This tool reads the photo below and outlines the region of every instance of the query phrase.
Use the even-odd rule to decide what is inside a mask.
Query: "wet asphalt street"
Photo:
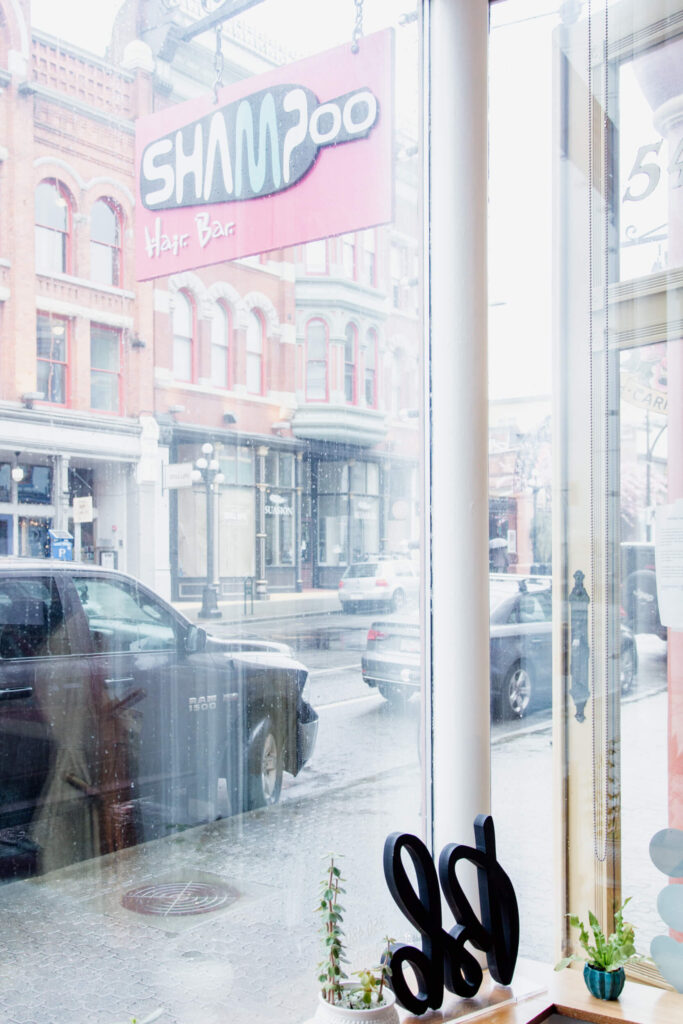
[[[320,941],[315,910],[320,876],[329,851],[345,854],[347,936],[354,968],[374,962],[382,935],[414,941],[410,927],[391,900],[382,875],[381,853],[385,836],[394,829],[422,833],[423,813],[417,738],[420,708],[417,698],[402,708],[392,707],[361,682],[359,662],[371,616],[342,616],[338,613],[299,620],[254,623],[260,636],[288,641],[310,671],[309,693],[321,716],[316,754],[297,779],[286,778],[279,807],[228,818],[32,880],[12,883],[0,889],[3,925],[0,964],[0,1019],[5,1024],[128,1024],[154,1014],[164,1024],[299,1024],[313,1015]],[[550,713],[541,712],[515,724],[493,724],[492,791],[500,860],[516,886],[522,920],[521,953],[539,959],[552,960],[552,922],[548,916],[547,895],[553,886]],[[665,665],[665,650],[648,636],[639,640],[643,685],[623,708],[624,790],[624,887],[635,896],[632,920],[652,933],[658,926],[651,896],[662,885],[648,866],[643,840],[664,824],[666,767],[661,756],[650,756],[646,773],[637,755],[640,734],[664,735],[667,698],[658,683]],[[187,899],[188,913],[152,915],[133,910],[131,896],[150,887],[172,889],[177,908]],[[201,889],[206,912],[198,913],[191,894]],[[244,627],[222,622],[216,633]]]

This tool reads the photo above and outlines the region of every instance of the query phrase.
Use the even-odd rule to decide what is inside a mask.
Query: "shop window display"
[[[473,161],[477,134],[431,117],[429,53],[440,53],[430,23],[445,4],[329,2],[259,0],[192,34],[223,7],[212,0],[113,0],[96,8],[0,2],[2,152],[0,287],[2,338],[0,574],[19,573],[21,625],[1,605],[0,625],[50,632],[55,647],[0,660],[12,698],[0,701],[0,878],[8,974],[0,1014],[41,1024],[134,1019],[220,1020],[228,1003],[235,1022],[296,1024],[312,1015],[317,960],[311,946],[321,858],[336,847],[350,880],[350,944],[372,962],[383,934],[415,940],[385,890],[381,853],[388,832],[411,831],[431,845],[460,797],[457,743],[439,743],[440,730],[479,715],[469,779],[490,787],[497,839],[522,910],[521,954],[550,962],[571,945],[564,914],[596,908],[607,930],[623,896],[646,943],[664,929],[655,909],[660,880],[642,845],[661,828],[681,828],[678,581],[663,596],[661,567],[676,576],[678,503],[680,182],[680,5],[619,0],[591,4],[509,0],[490,5],[490,94],[473,115],[490,147],[490,177],[462,190],[451,180],[445,212],[431,202],[439,137]],[[515,626],[551,629],[549,702],[516,704],[522,719],[491,719],[487,672],[463,673],[467,652],[458,650],[444,672],[431,669],[452,638],[432,629],[436,574],[460,597],[446,631],[452,633],[487,579],[489,564],[499,593],[531,612]],[[390,704],[361,680],[361,658],[378,609],[340,607],[339,583],[352,566],[371,562],[410,570],[420,594],[401,610],[415,682],[408,699]],[[465,216],[489,188],[489,347],[432,303],[445,275],[453,292],[483,251],[486,228]],[[488,450],[489,503],[474,524],[466,482],[470,453]],[[489,433],[479,418],[450,434],[443,425],[480,390],[489,361]],[[458,267],[422,250],[445,222],[461,256]],[[532,658],[524,649],[506,677],[509,696],[535,685]],[[439,516],[448,523],[458,557],[444,563],[430,533]],[[463,570],[475,536],[483,536],[481,580]],[[446,350],[458,365],[443,381],[431,374]],[[447,9],[488,14],[488,4],[453,0]],[[485,615],[467,642],[488,649]],[[388,60],[363,65],[364,53],[381,46]],[[448,416],[431,399],[448,386]],[[453,37],[449,65],[466,73]],[[518,826],[533,814],[540,825],[532,836]],[[388,164],[376,156],[388,125]],[[53,661],[69,661],[68,686]]]

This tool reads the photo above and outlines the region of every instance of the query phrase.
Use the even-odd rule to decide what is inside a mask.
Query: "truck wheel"
[[[247,778],[247,809],[254,809],[276,804],[280,796],[283,774],[283,753],[281,740],[269,716],[262,721],[258,727],[248,753]]]

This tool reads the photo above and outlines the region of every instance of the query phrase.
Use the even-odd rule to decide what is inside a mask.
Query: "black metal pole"
[[[215,579],[214,564],[214,517],[213,502],[214,498],[213,481],[216,475],[208,465],[207,469],[201,470],[206,492],[206,582],[202,596],[202,605],[198,618],[221,618],[222,614],[218,607],[218,586]]]
[[[303,485],[303,455],[299,451],[296,455],[295,468],[295,487],[294,530],[295,576],[295,591],[300,593],[303,589],[302,570],[302,521],[303,503],[302,499]]]

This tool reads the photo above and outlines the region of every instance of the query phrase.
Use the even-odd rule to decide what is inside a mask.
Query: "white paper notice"
[[[683,630],[683,500],[679,500],[672,504],[657,506],[655,516],[655,558],[657,593],[660,618],[663,625],[679,630]]]

